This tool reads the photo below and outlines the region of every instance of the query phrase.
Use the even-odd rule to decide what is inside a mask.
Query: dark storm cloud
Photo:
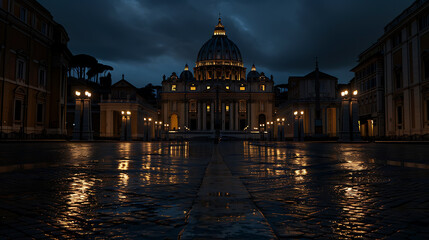
[[[240,47],[247,68],[254,62],[258,68],[280,77],[282,82],[286,81],[287,76],[303,74],[313,69],[315,56],[319,57],[321,67],[323,71],[337,74],[341,81],[349,81],[352,75],[348,70],[356,64],[357,55],[368,47],[382,35],[384,26],[414,1],[410,0],[381,0],[377,1],[367,0],[330,0],[318,1],[314,0],[262,1],[251,0],[221,1],[135,0],[109,0],[65,1],[39,0],[49,9],[56,20],[65,26],[71,38],[69,46],[74,53],[87,53],[115,65],[117,74],[125,70],[132,74],[134,81],[159,83],[162,75],[181,70],[185,63],[192,65],[202,44],[211,37],[219,11],[229,37]]]

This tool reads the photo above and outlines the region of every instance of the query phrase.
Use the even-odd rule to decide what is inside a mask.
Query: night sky
[[[101,63],[113,66],[113,82],[120,80],[122,74],[137,87],[142,87],[148,83],[161,84],[163,74],[169,76],[173,71],[180,74],[185,64],[194,65],[199,49],[212,35],[220,12],[228,36],[240,49],[248,72],[253,62],[259,72],[263,71],[268,76],[272,74],[276,84],[286,83],[289,76],[303,75],[314,70],[316,56],[318,55],[320,70],[339,78],[339,82],[346,83],[354,76],[349,70],[356,65],[358,55],[372,44],[383,34],[384,26],[414,2],[413,0],[325,0],[321,1],[313,0],[262,1],[252,0],[206,0],[190,1],[168,0],[85,0],[75,1],[39,0],[51,13],[56,21],[65,26],[70,38],[69,47],[73,54],[85,53],[96,57]]]

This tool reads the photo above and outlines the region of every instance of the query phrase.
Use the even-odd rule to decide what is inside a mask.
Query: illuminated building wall
[[[65,128],[66,110],[66,80],[68,65],[71,55],[67,47],[69,39],[67,33],[63,27],[54,21],[51,14],[35,0],[2,0],[0,4],[0,30],[1,34],[0,41],[0,115],[0,132],[3,137],[13,138],[24,137],[36,137],[53,135],[58,136],[66,134]]]
[[[238,132],[254,130],[259,130],[259,124],[269,121],[273,121],[274,105],[273,77],[267,78],[264,73],[257,72],[254,65],[246,78],[246,70],[243,66],[242,56],[237,46],[227,38],[224,27],[219,19],[212,37],[200,48],[193,74],[187,65],[181,74],[172,73],[168,78],[164,76],[162,84],[161,102],[161,110],[162,120],[168,124],[171,131],[195,131],[212,132],[216,129]]]

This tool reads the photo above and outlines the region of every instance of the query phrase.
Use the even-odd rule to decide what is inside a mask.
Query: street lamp
[[[345,90],[341,92],[342,99],[341,110],[342,114],[341,129],[339,141],[356,141],[360,140],[360,135],[358,123],[358,104],[357,100],[358,90],[354,90],[349,97],[349,90]]]
[[[304,139],[304,132],[303,123],[304,111],[302,110],[297,110],[293,112],[295,117],[294,120],[294,133],[295,131],[294,137],[294,141],[303,141]]]
[[[285,118],[277,118],[277,139],[281,141],[284,140],[284,126]]]
[[[131,111],[127,110],[128,111],[121,111],[122,118],[121,133],[121,140],[126,141],[132,140],[131,139],[131,124],[130,120],[131,116]]]
[[[92,116],[91,107],[91,99],[92,93],[87,90],[84,91],[84,95],[82,96],[82,92],[76,89],[75,94],[76,103],[75,101],[75,117],[73,135],[73,139],[78,140],[93,140],[92,123],[91,114]]]

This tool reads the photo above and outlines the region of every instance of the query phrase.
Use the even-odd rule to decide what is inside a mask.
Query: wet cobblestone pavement
[[[72,143],[0,143],[0,239],[113,239],[117,238],[134,239],[176,239],[180,236],[185,239],[219,237],[248,238],[251,234],[253,239],[294,238],[348,239],[352,238],[379,239],[429,239],[429,145],[409,144],[388,144],[270,143],[222,142],[217,151],[211,142],[169,143],[116,142]]]

